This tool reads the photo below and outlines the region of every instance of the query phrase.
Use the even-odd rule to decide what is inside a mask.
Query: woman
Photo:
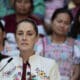
[[[33,21],[29,19],[25,19],[27,20],[23,20],[18,23],[17,26],[15,34],[16,41],[19,49],[20,49],[20,57],[9,58],[5,58],[5,59],[1,61],[0,66],[0,80],[6,80],[4,79],[9,80],[60,80],[60,78],[57,65],[54,60],[49,59],[41,57],[42,56],[35,55],[34,49],[34,45],[37,40],[38,36],[38,32],[37,27],[34,21]],[[7,62],[7,64],[4,68],[4,66]]]
[[[18,56],[17,52],[20,52],[16,49],[16,44],[14,36],[16,25],[18,22],[24,19],[29,18],[35,20],[35,21],[37,24],[39,34],[44,34],[44,31],[43,26],[41,20],[40,20],[32,15],[33,8],[34,8],[33,4],[33,0],[14,0],[14,4],[15,14],[10,15],[5,17],[4,18],[6,24],[5,25],[6,36],[8,41],[5,45],[6,49],[8,52],[6,53],[9,53],[5,55],[16,56]],[[14,48],[16,51],[16,52],[14,52]]]
[[[4,46],[5,36],[4,23],[4,21],[0,19],[0,61],[3,59],[7,57],[8,56],[2,55],[6,53],[5,49],[4,51]]]
[[[77,79],[79,75],[79,67],[80,59],[80,55],[78,55],[80,51],[80,42],[79,42],[76,40],[70,39],[72,38],[67,37],[67,34],[70,28],[70,25],[72,21],[72,17],[71,13],[67,10],[62,8],[58,9],[54,12],[54,13],[51,20],[51,27],[52,25],[51,29],[52,31],[51,35],[39,40],[36,45],[37,45],[37,47],[36,51],[37,51],[37,49],[40,54],[41,55],[42,55],[49,58],[55,59],[59,66],[60,73],[61,77],[61,80],[77,80]]]
[[[6,23],[5,27],[6,33],[14,33],[15,32],[15,28],[18,21],[19,22],[21,20],[28,18],[30,18],[36,21],[37,25],[42,25],[42,24],[41,20],[40,20],[32,15],[32,12],[34,8],[33,4],[33,0],[14,0],[14,4],[15,14],[9,15],[10,16],[5,16],[4,19]]]

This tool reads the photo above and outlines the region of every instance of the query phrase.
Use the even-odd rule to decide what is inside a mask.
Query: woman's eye
[[[32,33],[26,33],[31,36],[34,34]]]
[[[56,19],[57,22],[60,23],[62,22],[62,20]]]
[[[69,25],[71,23],[67,23],[66,21],[65,25]]]
[[[22,35],[24,33],[18,33],[18,35]]]

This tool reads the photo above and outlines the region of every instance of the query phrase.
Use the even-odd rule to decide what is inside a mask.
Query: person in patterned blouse
[[[72,14],[67,10],[63,8],[58,8],[60,9],[56,9],[56,10],[52,16],[51,21],[51,33],[50,35],[38,40],[38,41],[35,46],[35,49],[39,56],[40,55],[48,58],[55,59],[59,66],[60,73],[61,77],[61,80],[78,80],[79,73],[80,55],[80,42],[71,38],[68,37],[67,34],[70,28],[70,25],[72,21]]]
[[[36,23],[32,20],[30,19],[27,19],[20,21],[17,25],[15,33],[15,36],[18,47],[20,50],[20,56],[18,57],[10,57],[2,59],[0,63],[0,80],[60,80],[60,76],[58,68],[58,66],[55,61],[55,60],[50,59],[46,58],[40,56],[35,54],[34,47],[34,45],[38,38],[38,32]]]

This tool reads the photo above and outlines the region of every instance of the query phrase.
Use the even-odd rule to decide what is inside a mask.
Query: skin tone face
[[[1,29],[0,27],[0,44],[3,44],[4,38],[4,33]]]
[[[18,46],[21,51],[29,51],[33,50],[34,45],[37,39],[36,33],[32,24],[28,22],[24,22],[20,23],[17,27],[16,34],[16,39]]]
[[[16,0],[15,7],[17,13],[23,15],[29,14],[29,13],[31,9],[31,5],[30,0]]]
[[[52,29],[54,34],[61,36],[65,36],[67,33],[70,27],[70,16],[66,13],[59,13],[56,17],[52,22]]]

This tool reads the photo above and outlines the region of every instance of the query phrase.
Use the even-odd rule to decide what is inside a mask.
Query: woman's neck
[[[22,20],[27,18],[29,16],[27,15],[22,15],[16,14],[16,21],[18,22]]]
[[[66,36],[64,36],[52,35],[51,38],[52,42],[55,43],[62,43],[66,40]]]
[[[30,51],[21,51],[20,57],[21,56],[23,60],[23,63],[26,63],[28,60],[30,56],[34,55],[34,53],[36,52],[32,51],[28,50]]]

